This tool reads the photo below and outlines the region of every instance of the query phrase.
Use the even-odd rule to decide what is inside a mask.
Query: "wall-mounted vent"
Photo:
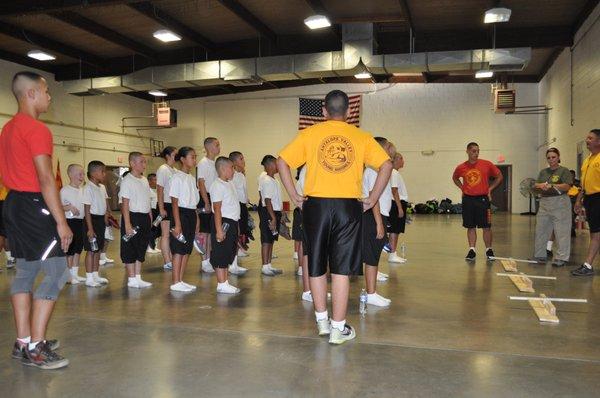
[[[512,89],[496,89],[494,93],[494,107],[495,113],[506,113],[515,111],[516,103],[516,90]]]

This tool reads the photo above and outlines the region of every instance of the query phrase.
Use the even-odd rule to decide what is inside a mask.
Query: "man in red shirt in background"
[[[17,260],[17,271],[11,287],[11,298],[17,332],[17,337],[12,354],[13,358],[22,360],[22,364],[43,369],[56,369],[68,366],[68,360],[53,352],[58,346],[58,341],[45,339],[46,329],[59,293],[68,278],[67,264],[65,254],[71,242],[73,234],[68,226],[59,196],[52,165],[53,140],[50,130],[37,118],[48,110],[50,102],[47,83],[42,76],[31,72],[19,72],[13,77],[12,90],[18,103],[18,113],[3,127],[0,137],[0,170],[4,183],[10,190],[3,207],[3,216],[14,256]],[[33,294],[34,280],[41,271],[44,277]]]
[[[492,248],[491,215],[491,192],[503,181],[503,177],[499,169],[488,160],[479,159],[479,147],[477,143],[471,142],[467,146],[468,161],[458,165],[453,174],[453,182],[462,190],[462,209],[463,225],[467,230],[469,250],[465,260],[474,261],[476,256],[475,250],[477,237],[476,228],[482,228],[484,242],[486,246],[486,256],[489,261],[494,255]],[[489,183],[490,178],[493,178],[493,184]]]

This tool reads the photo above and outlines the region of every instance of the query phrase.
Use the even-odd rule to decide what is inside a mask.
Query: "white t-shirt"
[[[266,174],[260,179],[259,186],[259,191],[261,192],[262,204],[265,207],[265,199],[270,199],[274,211],[281,211],[283,207],[281,189],[279,182],[275,179]]]
[[[183,208],[192,209],[196,209],[198,203],[200,198],[195,179],[192,175],[178,170],[173,176],[171,180],[170,190],[169,194],[170,196],[178,199],[178,206]]]
[[[85,205],[90,205],[90,213],[93,215],[100,215],[102,216],[106,214],[107,208],[106,200],[108,197],[106,189],[103,184],[96,185],[91,181],[89,181],[84,188],[83,203]]]
[[[163,201],[166,203],[172,203],[169,195],[170,189],[170,181],[172,177],[175,173],[176,169],[166,164],[162,164],[158,169],[156,173],[157,177],[157,185],[163,186]]]
[[[248,203],[247,187],[247,183],[245,175],[243,173],[235,171],[232,181],[235,187],[237,194],[238,201],[245,204]],[[211,196],[212,198],[212,193]]]
[[[392,171],[390,183],[392,188],[398,188],[398,193],[401,200],[408,201],[408,195],[407,191],[402,175],[397,170],[393,169]]]
[[[157,190],[153,188],[150,188],[151,192],[150,191],[151,207],[152,209],[156,209],[157,207],[157,200],[158,202],[157,194]]]
[[[66,219],[84,219],[84,208],[83,199],[84,191],[83,187],[76,188],[70,185],[65,185],[60,191],[60,195],[61,201],[63,205],[70,205],[75,207],[79,211],[79,215],[75,216],[71,211],[65,211]]]
[[[391,184],[389,179],[379,199],[380,213],[384,216],[389,217],[389,213],[390,211],[393,198],[391,190]],[[369,167],[364,169],[362,184],[363,196],[367,198],[374,187],[377,177],[377,172]]]
[[[212,184],[217,178],[217,173],[214,160],[211,160],[204,156],[199,162],[197,166],[197,179],[203,179],[206,188],[208,192]]]
[[[298,180],[296,182],[295,186],[296,190],[299,195],[303,195],[303,191],[306,177],[307,168],[306,164],[300,172]]]
[[[129,199],[129,211],[139,213],[149,213],[151,210],[151,190],[146,176],[136,177],[130,172],[121,182],[119,194],[119,203],[123,203],[123,198]]]
[[[214,202],[221,202],[221,217],[228,218],[237,221],[240,219],[240,207],[235,185],[232,181],[224,181],[218,177],[209,188],[211,198],[213,213],[214,211]]]

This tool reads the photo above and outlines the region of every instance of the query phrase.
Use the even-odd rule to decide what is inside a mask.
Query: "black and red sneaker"
[[[24,351],[27,346],[27,343],[22,343],[17,340],[16,340],[13,346],[12,354],[11,355],[13,359],[22,359],[24,354]],[[59,340],[53,339],[51,340],[46,340],[47,346],[48,344],[50,351],[54,351],[60,347],[60,343]]]
[[[25,349],[23,351],[24,353],[22,361],[24,365],[35,367],[46,370],[59,369],[68,366],[69,361],[50,349],[50,347],[46,341],[42,341],[36,345],[36,346],[33,350]]]

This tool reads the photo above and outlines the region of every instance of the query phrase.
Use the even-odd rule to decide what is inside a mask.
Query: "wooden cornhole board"
[[[532,280],[526,276],[518,275],[510,275],[509,277],[510,279],[520,292],[524,292],[533,293],[535,292],[533,285]]]
[[[540,322],[559,323],[559,319],[556,314],[556,308],[551,301],[547,300],[528,300],[529,304],[533,309],[537,316]],[[540,294],[540,298],[546,298],[545,294]]]
[[[501,260],[501,263],[505,271],[510,272],[517,272],[517,265],[516,261],[512,260]]]

